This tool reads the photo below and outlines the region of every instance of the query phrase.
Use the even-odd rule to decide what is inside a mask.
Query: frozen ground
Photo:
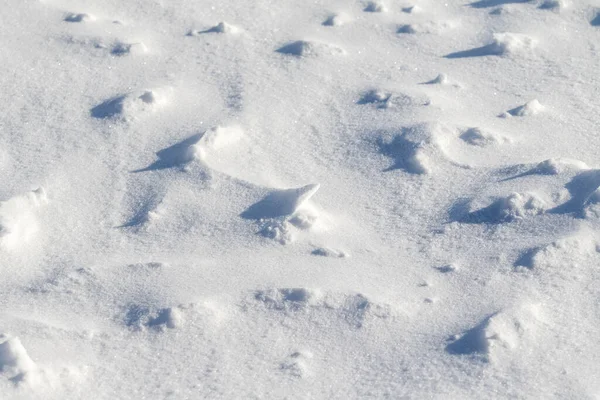
[[[0,315],[0,399],[351,399],[355,398],[424,399],[600,399],[600,161],[600,0],[404,0],[364,1],[218,0],[3,0],[0,11]]]

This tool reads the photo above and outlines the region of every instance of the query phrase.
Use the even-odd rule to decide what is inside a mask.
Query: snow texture
[[[5,0],[0,3],[0,315],[0,400],[137,399],[597,399],[600,395],[600,312],[600,165],[598,71],[600,4],[597,0],[433,0],[279,1]]]

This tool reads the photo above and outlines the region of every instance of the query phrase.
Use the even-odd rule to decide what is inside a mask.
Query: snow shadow
[[[497,314],[492,314],[486,318],[479,324],[466,332],[459,338],[446,346],[446,351],[451,354],[458,355],[484,354],[489,351],[489,343],[486,337],[486,329],[488,326],[492,317]]]
[[[468,50],[460,51],[448,54],[443,57],[445,58],[451,59],[462,58],[480,57],[487,56],[494,56],[502,54],[502,49],[499,48],[497,44],[493,43],[493,44],[486,45],[481,47],[475,48]]]
[[[499,6],[507,4],[516,4],[527,3],[531,1],[529,0],[480,0],[469,4],[470,7],[475,8],[486,8]]]
[[[400,169],[410,173],[419,174],[423,172],[421,167],[415,159],[416,152],[421,148],[421,144],[406,139],[404,134],[396,135],[391,142],[386,142],[382,139],[379,139],[377,143],[380,153],[393,159],[394,163],[389,167],[383,170],[385,172],[393,171]]]
[[[184,165],[190,162],[194,159],[194,150],[193,146],[199,142],[203,135],[202,132],[191,136],[186,139],[156,153],[158,160],[147,167],[130,172],[135,173],[166,169]]]
[[[561,205],[549,210],[550,213],[561,214],[574,213],[578,215],[582,214],[586,205],[593,201],[592,196],[600,186],[600,170],[589,170],[581,173],[577,175],[569,182],[565,186],[571,195],[571,199]]]
[[[119,96],[107,100],[91,109],[91,115],[92,117],[101,119],[106,118],[110,118],[118,115],[123,112],[123,102],[126,96]]]

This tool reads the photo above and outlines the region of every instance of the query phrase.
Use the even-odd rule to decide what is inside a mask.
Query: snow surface
[[[356,398],[423,399],[600,399],[600,173],[599,108],[600,0],[565,0],[205,1],[81,0],[4,0],[0,6],[0,171],[0,399],[352,399]]]

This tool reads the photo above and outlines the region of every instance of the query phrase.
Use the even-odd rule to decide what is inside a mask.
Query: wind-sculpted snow
[[[598,71],[600,4],[578,0],[433,0],[279,1],[5,0],[0,6],[0,333],[0,399],[555,399],[594,399],[600,394],[600,318],[600,171]]]

